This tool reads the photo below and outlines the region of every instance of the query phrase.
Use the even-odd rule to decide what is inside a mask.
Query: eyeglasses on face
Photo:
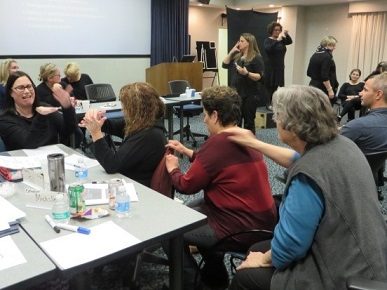
[[[19,93],[23,93],[25,90],[26,89],[31,92],[33,91],[33,86],[32,84],[28,84],[24,86],[22,85],[18,86],[13,88],[13,90]]]

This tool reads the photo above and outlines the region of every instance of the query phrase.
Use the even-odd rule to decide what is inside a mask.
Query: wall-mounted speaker
[[[199,2],[203,4],[209,4],[210,0],[200,0],[197,2]]]

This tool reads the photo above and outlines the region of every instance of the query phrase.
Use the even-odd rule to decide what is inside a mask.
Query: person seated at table
[[[176,140],[170,140],[167,146],[188,157],[192,163],[185,175],[179,168],[178,158],[170,153],[166,158],[166,166],[176,190],[184,194],[194,194],[201,190],[204,190],[204,198],[194,201],[190,206],[207,215],[208,219],[207,224],[184,235],[186,245],[184,256],[184,289],[194,289],[194,283],[197,265],[194,259],[190,254],[188,245],[196,245],[205,260],[205,266],[201,273],[201,280],[205,285],[226,288],[228,284],[228,274],[223,262],[223,256],[209,252],[208,249],[225,236],[245,230],[256,229],[273,230],[277,217],[276,208],[271,192],[266,164],[261,153],[250,149],[246,149],[230,141],[228,130],[232,128],[236,128],[241,116],[241,99],[236,90],[225,86],[208,88],[202,91],[202,102],[204,109],[204,120],[210,135],[209,139],[203,144],[200,150],[196,152],[184,146]],[[251,241],[246,241],[241,236],[233,239],[232,246],[237,249],[246,244],[250,245]]]
[[[19,70],[19,67],[15,59],[6,59],[1,63],[0,68],[0,110],[4,109],[6,104],[5,99],[6,92],[5,87],[7,81],[10,74]]]
[[[36,88],[37,95],[40,101],[46,103],[55,107],[60,107],[59,101],[54,97],[53,90],[54,84],[60,84],[70,95],[72,92],[72,88],[68,86],[62,82],[60,76],[61,76],[59,68],[55,64],[51,63],[46,63],[40,67],[39,79],[41,82]]]
[[[59,107],[52,107],[39,101],[36,92],[36,88],[29,75],[21,71],[17,71],[9,76],[6,86],[6,108],[0,115],[0,135],[4,142],[7,150],[26,149],[36,148],[41,146],[59,143],[68,144],[69,136],[77,130],[77,126],[75,110],[71,102],[69,94],[58,84],[53,86],[53,96],[60,106],[62,113],[58,112]]]
[[[74,62],[71,62],[65,65],[64,71],[65,77],[61,79],[62,83],[64,83],[65,87],[70,86],[72,89],[72,93],[74,97],[78,100],[87,100],[87,98],[85,90],[85,85],[93,84],[92,80],[88,74],[80,73],[80,68],[78,64]]]
[[[353,69],[350,73],[349,78],[349,82],[345,82],[340,88],[338,95],[338,97],[341,101],[343,108],[337,118],[338,124],[341,120],[348,112],[348,121],[355,119],[355,110],[361,110],[361,100],[359,94],[363,89],[364,85],[364,82],[360,81],[361,71],[360,69]]]
[[[149,187],[152,176],[154,171],[164,155],[166,140],[163,119],[165,107],[156,90],[148,83],[137,82],[123,86],[120,91],[120,97],[124,118],[122,119],[107,119],[103,112],[98,109],[90,109],[85,115],[80,124],[81,127],[85,127],[90,133],[94,144],[95,156],[107,173],[120,173],[132,179]],[[122,144],[117,151],[111,148],[104,137],[104,133],[118,136],[123,138]]]
[[[279,221],[275,228],[271,244],[258,243],[251,248],[246,260],[240,265],[229,289],[259,290],[264,289],[346,289],[346,281],[351,275],[378,280],[387,280],[387,226],[382,215],[379,202],[376,197],[374,179],[367,161],[357,146],[350,140],[338,134],[334,111],[327,96],[320,89],[304,86],[294,86],[278,89],[273,96],[273,112],[277,127],[279,139],[291,148],[287,148],[269,144],[256,139],[248,130],[234,129],[229,138],[239,144],[262,153],[280,165],[289,169],[282,202],[279,213]]]

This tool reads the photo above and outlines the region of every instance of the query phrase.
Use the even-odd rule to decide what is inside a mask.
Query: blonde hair
[[[333,46],[337,46],[336,45],[338,42],[336,38],[332,36],[326,36],[321,40],[320,45],[322,47]]]
[[[75,81],[79,80],[80,76],[80,68],[78,64],[74,62],[67,63],[64,69],[64,73],[66,76],[68,78],[73,81]]]
[[[243,33],[239,36],[242,37],[249,43],[248,50],[246,58],[246,61],[249,62],[253,60],[257,55],[261,55],[257,44],[255,36],[249,33]],[[242,53],[239,52],[235,57],[235,59],[239,60],[243,56]]]
[[[48,78],[52,77],[57,73],[58,69],[55,64],[51,63],[47,63],[43,65],[40,68],[39,80],[45,82],[49,79]]]
[[[8,79],[10,74],[9,71],[12,63],[16,63],[16,60],[12,59],[6,59],[1,63],[0,68],[0,83],[5,86],[6,83]]]
[[[142,82],[138,82],[126,85],[120,89],[120,97],[126,125],[125,126],[125,136],[153,126],[157,120],[163,117],[165,108],[164,104],[161,100],[157,92],[150,84]]]

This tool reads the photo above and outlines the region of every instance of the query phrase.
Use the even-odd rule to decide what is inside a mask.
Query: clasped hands
[[[105,115],[105,111],[104,110],[96,109],[89,109],[91,110],[87,111],[84,117],[79,124],[79,126],[87,129],[90,133],[92,136],[94,142],[95,140],[103,137],[102,131],[101,129],[104,123],[107,118]]]
[[[167,145],[165,146],[168,148],[172,149],[176,152],[183,154],[191,158],[193,154],[193,150],[190,149],[181,144],[179,141],[175,140],[169,140]],[[166,168],[169,173],[173,171],[175,168],[179,168],[179,164],[178,157],[173,154],[167,154],[166,157]]]

